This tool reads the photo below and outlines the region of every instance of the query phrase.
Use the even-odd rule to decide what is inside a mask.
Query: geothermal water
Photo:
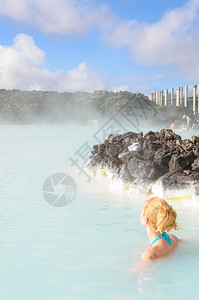
[[[92,179],[88,182],[86,175],[80,172],[76,166],[72,166],[69,157],[76,158],[76,153],[86,141],[91,146],[98,143],[94,139],[95,127],[85,128],[76,128],[72,126],[42,126],[0,126],[0,193],[1,197],[0,208],[0,232],[1,236],[0,257],[0,267],[1,299],[71,300],[108,299],[114,300],[145,299],[194,299],[198,296],[199,244],[199,209],[197,200],[182,199],[178,201],[170,201],[178,214],[178,222],[182,229],[175,234],[184,240],[172,256],[155,262],[148,270],[136,273],[132,272],[139,260],[143,251],[149,244],[145,230],[140,224],[140,213],[146,195],[134,191],[130,193],[118,185],[110,185],[110,178],[106,176],[97,176],[90,173]],[[58,173],[67,173],[76,181],[77,193],[74,200],[68,205],[61,207],[55,207],[46,201],[42,193],[43,184],[49,176]],[[192,135],[186,132],[186,138]]]

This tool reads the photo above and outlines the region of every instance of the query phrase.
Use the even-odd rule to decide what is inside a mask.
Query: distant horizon
[[[0,90],[13,91],[31,92],[44,92],[61,93],[59,94],[66,93],[87,93],[91,94],[102,91],[107,91],[108,93],[112,92],[114,93],[127,92],[133,94],[142,94],[145,96],[149,97],[151,93],[154,93],[158,91],[158,90],[152,92],[148,94],[143,93],[145,92],[140,91],[134,92],[127,90],[120,90],[116,91],[110,90],[102,90],[104,89],[99,90],[89,91],[83,90],[67,91],[49,90],[31,90],[15,88],[12,89],[0,88]],[[186,84],[183,86],[181,85],[173,87],[174,89],[174,94],[176,89],[179,87],[183,87],[188,86],[190,92],[190,86],[193,90],[193,85],[196,83],[194,83],[190,85],[186,85]],[[163,91],[167,89],[168,91],[168,93],[170,93],[172,88],[170,88],[166,87],[162,89]],[[161,91],[160,89],[159,91]],[[199,84],[198,85],[199,87]]]
[[[96,90],[92,92],[87,91],[83,90],[71,91],[64,91],[48,90],[25,90],[14,88],[15,89],[10,89],[0,88],[0,90],[13,91],[30,92],[39,92],[60,93],[60,94],[65,93],[86,93],[93,94],[97,92],[100,92],[107,91],[109,94],[110,92],[117,93],[123,92],[121,93],[127,92],[133,94],[143,94],[143,95],[148,97],[148,96],[141,92],[134,92],[136,93],[126,90],[115,91],[109,90]]]

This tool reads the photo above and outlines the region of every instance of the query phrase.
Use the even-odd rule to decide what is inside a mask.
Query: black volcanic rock
[[[199,136],[193,136],[191,141],[188,139],[182,140],[180,136],[176,134],[170,129],[163,129],[159,132],[150,131],[143,136],[143,133],[128,132],[121,135],[118,134],[114,135],[112,134],[101,144],[93,146],[93,150],[89,162],[88,167],[92,169],[92,167],[105,167],[114,172],[117,176],[117,178],[121,178],[123,181],[131,183],[136,182],[154,182],[157,180],[161,180],[166,185],[174,184],[175,185],[185,185],[199,181]]]
[[[193,171],[195,171],[199,172],[199,157],[197,157],[197,159],[193,162],[191,166]]]

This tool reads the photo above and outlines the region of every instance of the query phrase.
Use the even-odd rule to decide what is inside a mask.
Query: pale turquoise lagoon
[[[78,167],[72,166],[69,156],[75,158],[75,153],[87,140],[90,145],[97,144],[93,136],[98,128],[76,128],[72,126],[41,126],[0,126],[0,238],[0,271],[1,299],[24,300],[96,300],[177,299],[198,299],[199,251],[199,208],[198,203],[190,200],[172,203],[178,214],[178,220],[183,230],[175,234],[185,240],[171,257],[157,261],[148,271],[133,276],[130,270],[138,262],[143,251],[149,244],[145,230],[140,224],[140,212],[145,199],[145,195],[131,194],[126,191],[122,191],[110,189],[108,177],[93,176],[89,183],[84,174],[79,175]],[[55,207],[46,202],[42,193],[43,184],[47,177],[58,172],[66,173],[73,177],[77,186],[77,194],[72,203],[64,207]]]

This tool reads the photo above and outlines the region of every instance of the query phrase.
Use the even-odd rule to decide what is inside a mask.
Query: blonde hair
[[[149,219],[151,225],[156,232],[158,232],[162,233],[165,231],[170,232],[173,228],[174,230],[178,230],[181,228],[176,224],[177,215],[176,211],[172,208],[172,206],[168,204],[165,200],[158,197],[154,197],[150,199],[145,201],[144,211],[144,215]]]

